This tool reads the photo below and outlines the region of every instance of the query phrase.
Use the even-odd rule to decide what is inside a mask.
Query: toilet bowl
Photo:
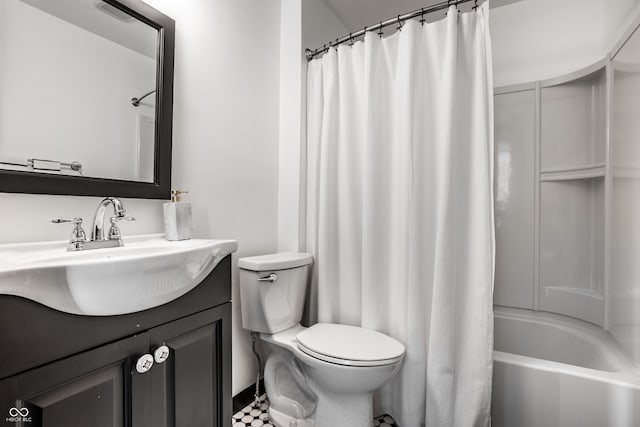
[[[278,427],[372,427],[372,402],[373,393],[394,376],[400,368],[404,355],[404,346],[396,340],[377,331],[354,326],[322,323],[306,328],[300,325],[311,255],[298,253],[283,253],[239,259],[240,273],[241,307],[244,328],[261,334],[261,339],[269,345],[272,351],[265,364],[264,381],[270,403],[269,413],[272,423]]]
[[[332,426],[371,427],[373,417],[372,404],[372,394],[396,374],[402,363],[404,348],[398,341],[374,331],[351,326],[331,324],[317,324],[307,329],[299,325],[280,333],[261,335],[262,339],[270,344],[273,351],[265,369],[265,386],[274,411],[272,418],[285,420],[277,427],[290,426],[292,420],[298,423],[292,425],[321,427]],[[289,411],[291,396],[298,396],[301,410]],[[293,383],[287,377],[286,370],[292,371]],[[356,350],[361,344],[360,355]],[[341,346],[345,341],[349,341],[345,347]],[[376,350],[370,350],[376,342]]]

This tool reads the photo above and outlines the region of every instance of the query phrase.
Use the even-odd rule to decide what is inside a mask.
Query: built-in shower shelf
[[[563,168],[545,169],[540,171],[540,181],[557,181],[570,180],[587,179],[603,177],[605,176],[605,163],[596,163],[592,164]]]
[[[505,203],[497,202],[497,217],[500,225],[496,230],[498,245],[496,276],[497,303],[551,312],[582,319],[604,327],[604,290],[608,288],[605,262],[608,246],[607,223],[610,212],[607,207],[611,183],[605,179],[614,170],[610,162],[609,142],[610,66],[606,58],[592,65],[560,77],[496,90],[495,103],[497,188],[505,187],[518,196]],[[625,170],[624,175],[640,174],[640,170]],[[631,160],[623,158],[625,165]],[[501,185],[508,180],[509,186]]]

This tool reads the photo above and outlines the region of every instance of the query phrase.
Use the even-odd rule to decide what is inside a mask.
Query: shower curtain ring
[[[350,40],[349,45],[352,46],[353,46],[354,42],[352,33],[350,31],[349,36]]]
[[[382,28],[383,28],[382,23],[382,21],[380,21],[378,34],[381,39],[383,35],[384,34]]]
[[[422,24],[420,25],[424,25],[425,21],[424,14],[424,8],[421,8],[421,18],[419,22]]]
[[[401,31],[403,26],[402,21],[401,23],[400,15],[397,16],[397,21],[399,26],[396,29]]]
[[[478,8],[478,0],[474,0],[474,6],[472,8],[473,10],[477,10]]]

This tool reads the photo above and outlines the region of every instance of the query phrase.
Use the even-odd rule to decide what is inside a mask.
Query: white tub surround
[[[539,427],[543,426],[566,427],[634,427],[640,424],[640,376],[615,340],[600,328],[583,321],[549,313],[495,306],[495,338],[492,416],[492,427]]]

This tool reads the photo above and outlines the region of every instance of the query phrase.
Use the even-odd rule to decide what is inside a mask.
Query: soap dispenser
[[[192,238],[192,216],[191,203],[181,201],[181,195],[189,192],[180,190],[171,190],[171,202],[163,204],[165,231],[165,238],[170,241],[185,240]]]

